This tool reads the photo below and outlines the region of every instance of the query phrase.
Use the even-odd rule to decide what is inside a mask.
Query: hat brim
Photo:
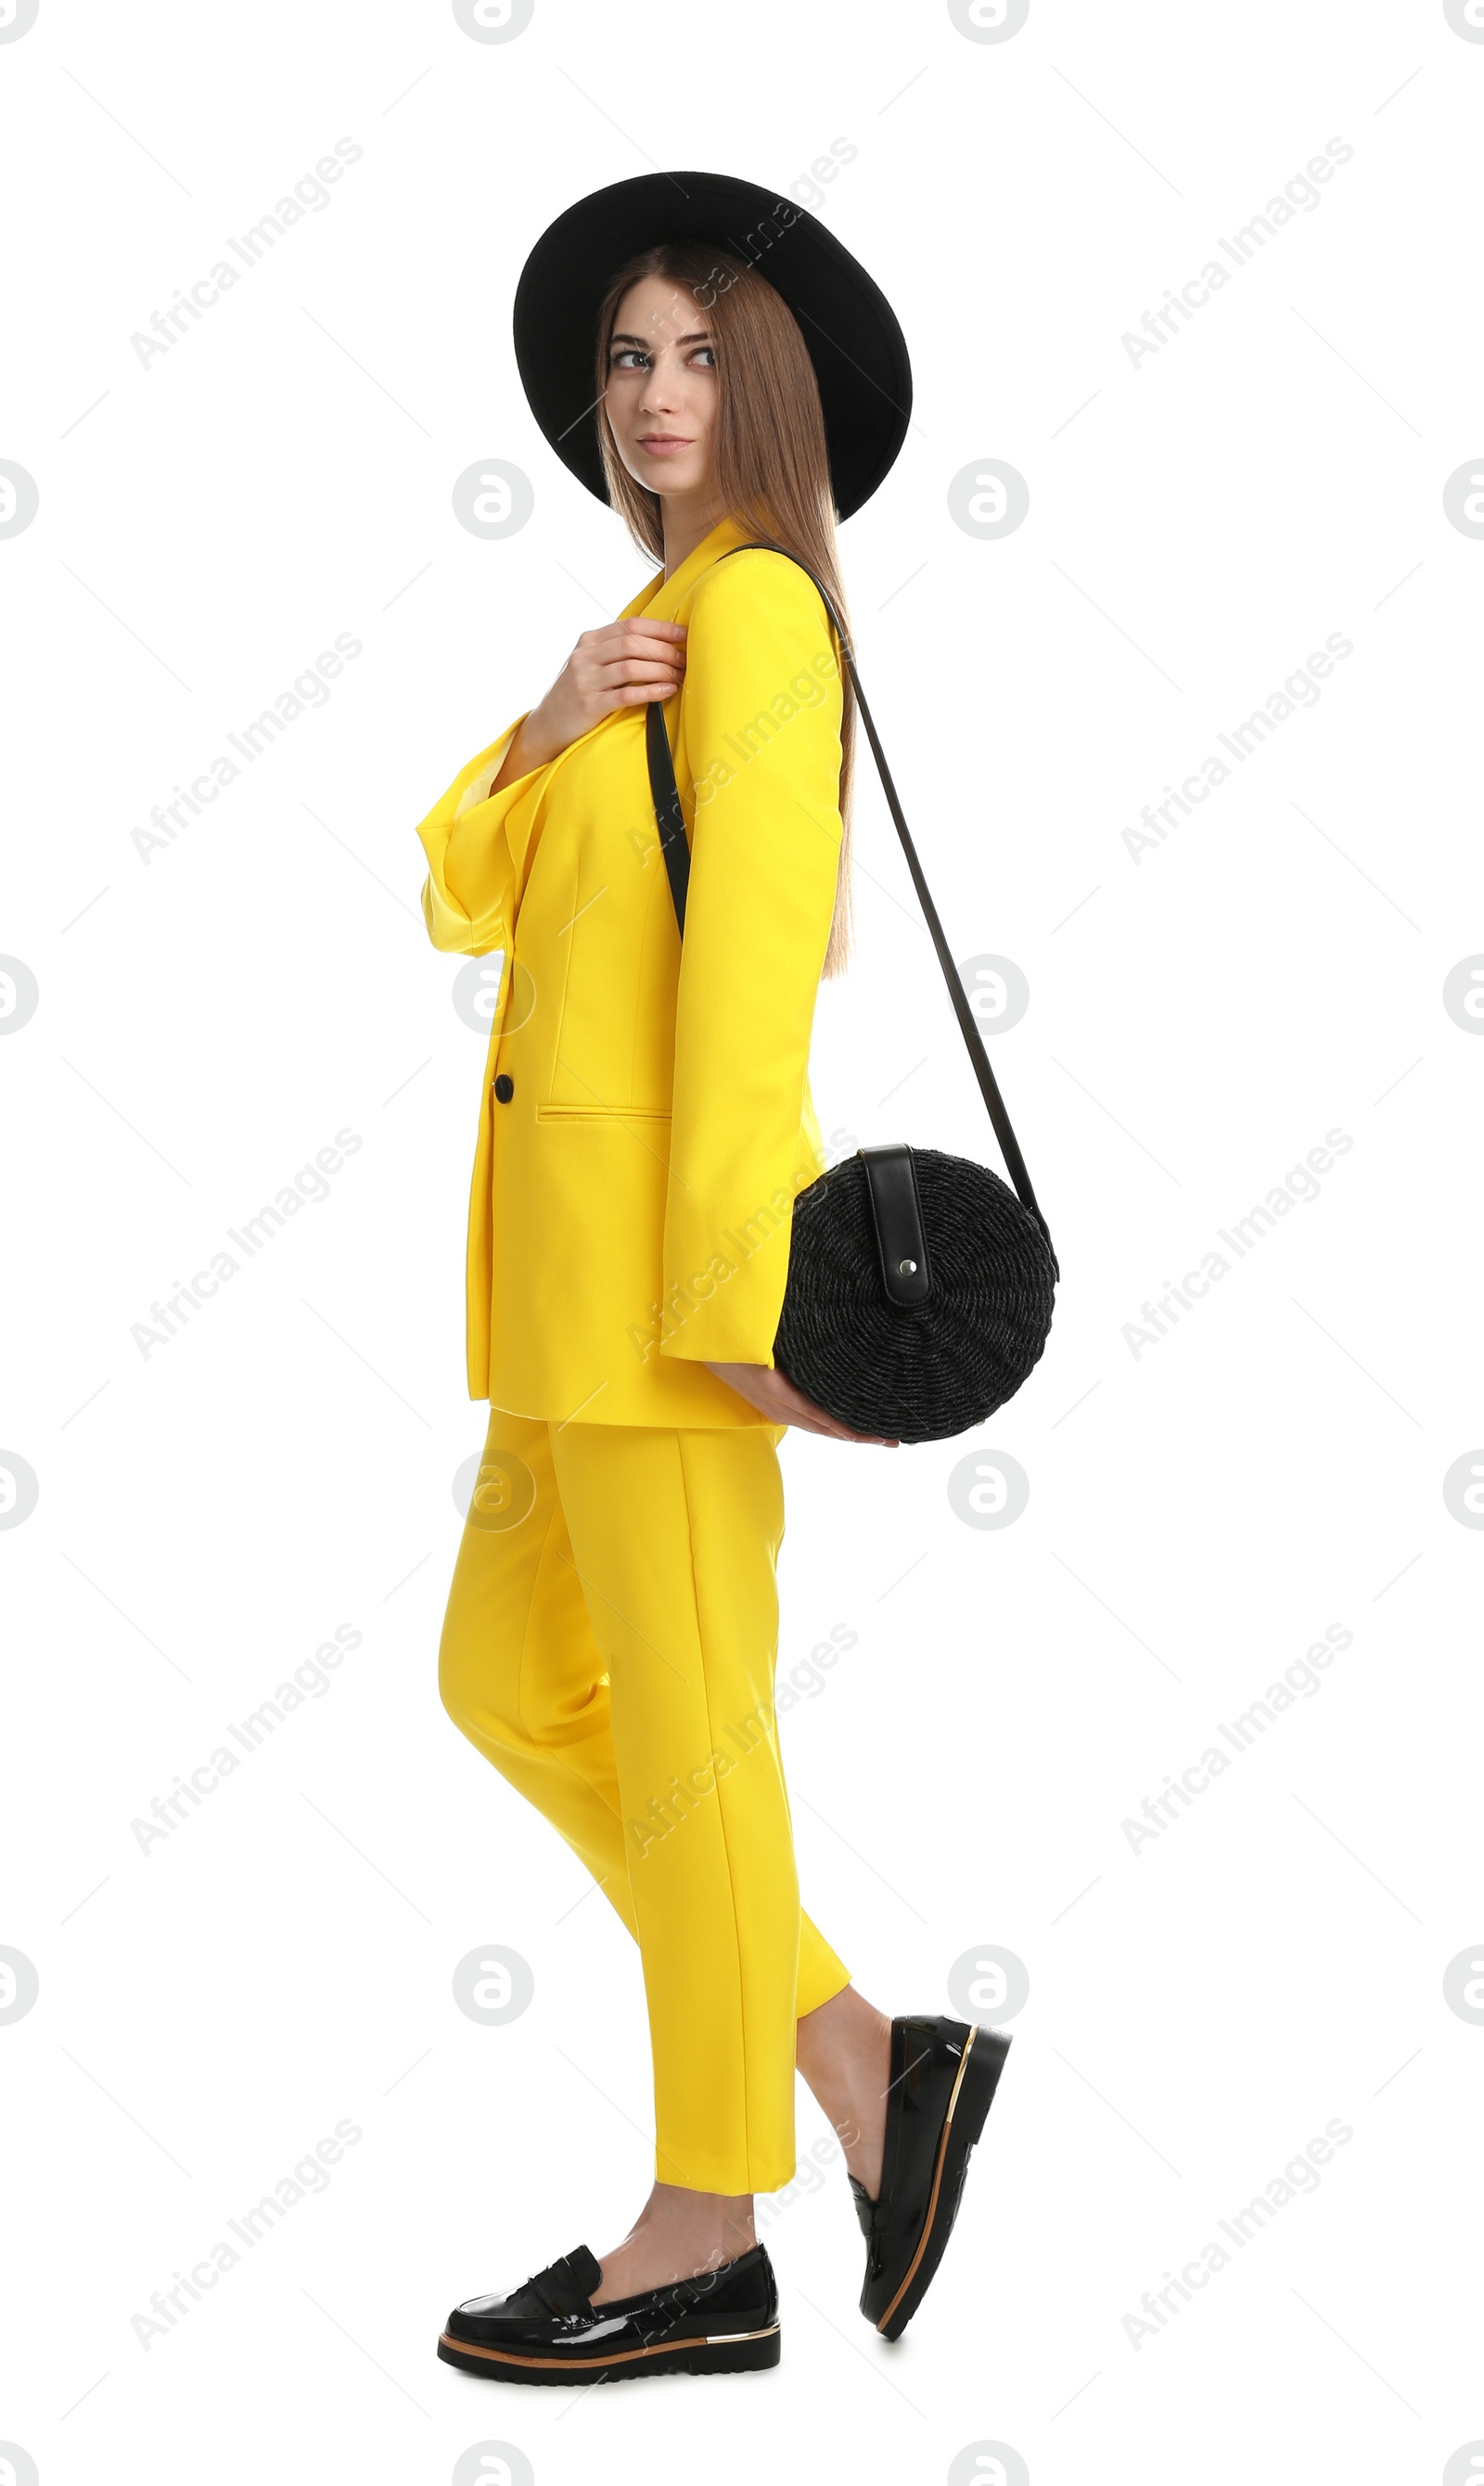
[[[906,342],[892,307],[866,271],[827,227],[787,197],[731,177],[697,171],[640,176],[603,188],[573,204],[547,228],[527,258],[514,297],[513,333],[517,365],[531,409],[549,443],[574,476],[607,505],[593,389],[598,311],[614,272],[634,254],[668,239],[703,238],[742,259],[770,282],[795,315],[818,380],[837,513],[846,519],[875,492],[898,455],[911,418],[912,379]]]

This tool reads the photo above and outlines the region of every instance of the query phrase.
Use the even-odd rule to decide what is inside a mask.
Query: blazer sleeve
[[[477,955],[508,946],[508,910],[513,868],[504,826],[508,812],[529,790],[539,770],[528,772],[492,794],[488,791],[527,710],[496,741],[464,767],[417,829],[429,867],[422,894],[423,915],[434,947]]]
[[[717,563],[701,583],[691,613],[681,699],[686,755],[694,788],[691,870],[677,995],[672,1141],[665,1221],[663,1354],[685,1361],[735,1361],[770,1367],[787,1273],[793,1197],[821,1169],[800,1159],[809,1055],[819,981],[834,908],[840,848],[841,677],[831,622],[817,590],[796,564],[774,552],[747,550]]]

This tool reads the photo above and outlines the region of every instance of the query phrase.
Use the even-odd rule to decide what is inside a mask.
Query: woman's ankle
[[[592,2301],[596,2303],[703,2276],[750,2251],[756,2242],[753,2197],[699,2193],[686,2188],[656,2184],[634,2224],[621,2243],[601,2257],[602,2279]]]
[[[797,2022],[797,2066],[839,2140],[848,2169],[873,2198],[879,2196],[890,2069],[892,2020],[849,1986]]]

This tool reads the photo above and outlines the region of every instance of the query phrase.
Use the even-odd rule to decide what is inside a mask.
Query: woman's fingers
[[[626,626],[613,647],[597,654],[595,696],[606,706],[642,704],[654,699],[669,700],[680,688],[684,671],[683,631],[677,639],[649,640],[648,644],[637,644]]]
[[[783,1386],[778,1393],[787,1421],[801,1427],[831,1437],[872,1446],[897,1447],[899,1443],[887,1437],[875,1436],[853,1428],[811,1401],[785,1378]]]
[[[610,688],[644,680],[664,679],[678,683],[684,672],[683,659],[673,659],[667,655],[650,654],[646,656],[631,656],[616,659],[603,667],[605,686]]]
[[[681,623],[636,619],[604,625],[581,634],[557,680],[526,721],[524,748],[549,760],[620,706],[670,700],[680,687],[684,673],[686,629]]]
[[[603,694],[626,680],[683,673],[685,634],[680,625],[655,625],[646,628],[631,623],[618,623],[582,634],[568,660],[567,677],[579,693],[588,697]]]
[[[867,1446],[899,1447],[899,1443],[894,1439],[867,1434],[832,1422],[812,1423],[803,1419],[795,1418],[789,1421],[827,1436]]]
[[[862,1432],[838,1420],[804,1395],[781,1368],[715,1361],[707,1367],[771,1421],[841,1440],[885,1447],[900,1447],[896,1439]]]
[[[683,656],[687,634],[684,625],[630,621],[587,635],[594,647],[600,662],[607,663],[626,655],[658,656],[669,662]]]
[[[672,660],[668,651],[665,657],[622,658],[606,668],[608,682],[603,698],[612,705],[646,704],[652,700],[668,701],[680,689],[683,678],[683,657]]]
[[[857,1430],[829,1416],[827,1412],[801,1398],[800,1405],[803,1411],[788,1420],[830,1437],[871,1446],[898,1447],[900,1443],[889,1437],[877,1436]]]
[[[622,649],[609,652],[600,661],[597,671],[610,679],[620,679],[657,673],[683,673],[685,666],[684,649],[667,645]]]

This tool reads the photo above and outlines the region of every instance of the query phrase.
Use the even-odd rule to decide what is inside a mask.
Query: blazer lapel
[[[702,573],[733,546],[749,541],[749,536],[729,515],[719,522],[667,580],[663,571],[656,572],[617,618],[620,621],[643,616],[659,620],[674,620],[679,603],[690,594]],[[527,856],[537,805],[546,798],[554,773],[571,752],[618,717],[635,713],[632,707],[612,710],[563,750],[506,815],[504,827],[513,865],[516,905],[524,892]]]
[[[690,594],[704,571],[732,547],[751,540],[747,532],[730,516],[723,518],[692,551],[668,580],[661,570],[621,614],[620,620],[641,616],[661,620],[674,620],[677,605]]]

